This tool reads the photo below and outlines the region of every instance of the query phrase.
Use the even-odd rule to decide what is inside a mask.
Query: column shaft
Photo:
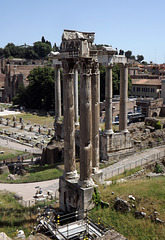
[[[111,134],[113,133],[112,126],[112,66],[108,66],[106,69],[106,75],[105,92],[105,131],[107,134]]]
[[[80,90],[81,88],[80,95],[80,178],[79,185],[83,187],[86,187],[91,185],[92,179],[91,181],[92,163],[92,124],[91,103],[91,68],[90,63],[86,62],[85,62],[83,66],[80,68],[82,69],[80,83]]]
[[[65,169],[64,176],[67,178],[72,178],[76,177],[77,171],[76,173],[75,154],[75,131],[74,112],[74,78],[73,80],[74,74],[73,69],[68,69],[68,65],[67,68],[64,74],[63,83],[63,92],[64,120],[64,161]],[[67,62],[65,62],[66,66]]]
[[[74,74],[74,93],[75,107],[75,125],[78,125],[79,124],[78,117],[78,71],[79,70],[75,69]]]
[[[61,69],[60,65],[56,65],[55,68],[55,115],[56,121],[60,120],[61,116],[61,86],[60,71],[60,67]]]
[[[126,66],[122,65],[120,68],[120,106],[119,123],[119,130],[121,131],[128,132],[127,127],[127,109],[128,93],[128,68]]]
[[[97,63],[95,63],[96,67],[95,69],[94,67],[94,71],[92,75],[92,83],[91,87],[92,101],[92,170],[94,173],[98,171],[99,169],[99,131],[100,113],[100,90],[99,86],[100,76],[99,67]]]

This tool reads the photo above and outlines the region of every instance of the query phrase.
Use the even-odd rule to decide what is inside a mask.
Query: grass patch
[[[35,205],[31,207],[25,207],[20,204],[15,200],[14,195],[15,194],[5,191],[0,191],[0,232],[5,232],[10,238],[14,239],[15,236],[16,238],[16,233],[17,229],[19,230],[23,230],[25,233],[26,237],[29,236],[32,230],[32,225],[33,227],[35,223],[36,224],[37,213],[37,209],[38,207],[43,208],[45,205],[45,203],[40,203]],[[51,205],[49,204],[53,204],[53,201],[46,202],[47,207]]]
[[[37,166],[34,165],[34,166],[30,168],[26,168],[26,169],[28,173],[24,176],[20,176],[20,179],[14,180],[15,181],[7,180],[7,178],[8,174],[4,174],[0,175],[0,182],[3,183],[23,183],[34,182],[38,182],[42,181],[51,180],[59,178],[62,174],[62,171],[58,169],[57,170],[57,165],[53,165]]]
[[[111,206],[107,209],[93,209],[94,213],[98,215],[104,221],[115,228],[115,230],[119,232],[129,239],[134,240],[148,240],[152,239],[157,240],[163,240],[165,235],[165,228],[163,225],[152,222],[149,217],[154,211],[158,211],[160,214],[159,218],[165,222],[165,178],[160,177],[158,178],[148,179],[131,181],[124,183],[117,184],[105,187],[105,189],[99,186],[100,194],[102,200],[108,202]],[[128,200],[128,196],[131,194],[136,198],[135,205],[136,210],[142,211],[143,207],[146,214],[146,219],[136,219],[132,211],[124,214],[116,211],[113,209],[115,198],[118,196],[124,200]],[[114,191],[114,195],[110,194]]]
[[[4,153],[2,154],[0,154],[0,161],[2,161],[7,159],[16,158],[19,154],[20,156],[26,154],[24,153],[26,152],[22,151],[11,149],[4,147],[0,146],[0,151],[4,151]]]
[[[14,194],[8,192],[2,191],[0,193],[0,216],[0,232],[5,232],[8,236],[12,237],[14,236],[13,234],[17,229],[21,229],[24,228],[24,225],[27,221],[25,213],[25,208],[17,202],[14,198]]]
[[[22,119],[23,117],[24,123],[26,123],[31,122],[32,124],[36,124],[40,125],[45,126],[48,128],[53,128],[54,124],[54,117],[52,116],[44,116],[34,115],[30,113],[20,113],[22,114],[17,114],[15,115],[16,119],[17,122],[21,116]],[[6,116],[6,118],[8,117],[13,118],[13,115],[10,115]]]

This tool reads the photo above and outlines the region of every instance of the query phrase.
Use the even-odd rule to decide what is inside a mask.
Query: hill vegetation
[[[154,216],[157,212],[157,217],[163,221],[165,221],[165,177],[159,177],[152,179],[146,179],[136,180],[118,184],[114,183],[113,185],[107,186],[104,188],[101,186],[99,186],[100,195],[101,199],[109,203],[109,207],[105,209],[100,207],[95,208],[93,211],[104,221],[110,225],[114,227],[114,229],[122,234],[130,240],[152,240],[150,239],[159,240],[163,240],[165,235],[165,224],[157,223]],[[127,201],[130,206],[130,210],[123,213],[115,210],[114,206],[116,197],[119,197],[125,201]],[[135,217],[135,211],[142,211],[146,213],[146,217],[139,219]],[[135,196],[135,200],[129,200],[129,195]]]

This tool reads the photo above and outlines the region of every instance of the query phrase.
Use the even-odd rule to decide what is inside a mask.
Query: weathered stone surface
[[[14,198],[18,201],[21,200],[23,200],[23,196],[19,193],[15,193],[17,194],[14,194]]]
[[[135,211],[135,218],[140,219],[144,218],[146,215],[146,213],[144,212],[139,211]]]
[[[114,230],[110,230],[106,232],[103,236],[95,238],[97,239],[95,240],[108,240],[112,239],[113,240],[113,239],[118,240],[127,240],[127,238],[126,238],[122,235]]]
[[[128,201],[125,201],[122,199],[118,197],[117,197],[115,201],[114,208],[117,210],[115,211],[126,212],[130,210],[130,207],[128,203],[126,202]]]
[[[0,175],[5,173],[9,173],[9,170],[8,166],[4,165],[6,166],[1,166],[0,169]]]
[[[5,240],[13,240],[11,238],[7,236],[4,232],[1,232],[0,235],[0,239]]]
[[[51,140],[45,149],[44,148],[42,154],[41,158],[41,162],[45,164],[53,164],[59,161],[63,161],[64,157],[64,142],[60,142],[55,140],[55,138],[52,138]]]

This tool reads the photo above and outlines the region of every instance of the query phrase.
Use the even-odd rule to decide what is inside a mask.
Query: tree
[[[16,104],[23,105],[28,108],[43,109],[48,110],[54,108],[54,69],[50,67],[46,66],[47,67],[38,67],[32,70],[29,75],[28,78],[29,84],[26,88],[23,84],[18,87],[18,90],[16,95],[13,99],[13,103]]]
[[[29,84],[27,88],[27,90],[29,97],[29,107],[34,108],[43,108],[47,110],[48,110],[54,107],[54,69],[50,67],[46,66],[47,67],[40,67],[33,69],[30,73],[28,77]]]
[[[41,39],[42,43],[45,43],[45,39],[43,35]]]
[[[33,46],[35,54],[37,55],[39,59],[42,58],[48,57],[46,56],[50,53],[51,49],[51,45],[50,44],[45,42],[45,43],[39,41],[34,43],[34,48]]]
[[[3,57],[4,53],[4,49],[2,48],[0,48],[0,57]]]
[[[119,51],[119,55],[124,55],[124,50],[120,49]]]
[[[132,51],[129,50],[125,52],[125,56],[129,59],[130,59],[132,55]]]
[[[144,59],[143,55],[137,55],[137,61],[140,62],[144,60]]]

